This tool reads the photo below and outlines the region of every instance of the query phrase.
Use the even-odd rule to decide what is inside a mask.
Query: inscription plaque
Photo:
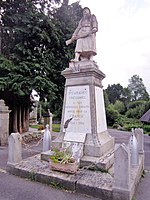
[[[68,127],[62,131],[67,132],[76,133],[76,135],[75,137],[78,138],[78,134],[77,133],[79,133],[79,137],[81,137],[80,134],[83,133],[91,133],[91,120],[90,107],[90,103],[89,86],[73,86],[67,88],[66,101],[65,106],[64,121],[64,125],[67,120],[71,119],[69,123],[68,122]]]

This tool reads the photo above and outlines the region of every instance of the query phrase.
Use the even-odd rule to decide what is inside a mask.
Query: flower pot
[[[61,162],[55,163],[51,160],[50,163],[50,168],[53,170],[67,173],[72,174],[76,173],[78,169],[78,165],[77,162],[71,163],[59,163]]]

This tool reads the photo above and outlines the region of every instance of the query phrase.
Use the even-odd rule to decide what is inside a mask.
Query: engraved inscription
[[[72,118],[72,119],[69,123],[67,129],[63,131],[71,132],[88,133],[92,132],[91,131],[91,124],[90,107],[90,103],[89,90],[89,86],[78,86],[74,87],[68,87],[67,89],[67,93],[65,109],[65,113],[64,122],[69,119]]]

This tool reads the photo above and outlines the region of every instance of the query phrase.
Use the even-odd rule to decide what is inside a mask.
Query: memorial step
[[[81,158],[80,163],[81,168],[84,167],[91,168],[91,169],[107,171],[111,168],[114,162],[114,154],[113,152],[115,151],[111,151],[109,152],[104,155],[100,157],[84,156]]]

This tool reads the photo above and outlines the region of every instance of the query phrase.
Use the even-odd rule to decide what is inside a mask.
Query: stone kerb
[[[12,111],[8,110],[8,106],[6,106],[4,100],[1,99],[0,102],[0,145],[2,145],[2,146],[7,144],[9,133],[9,113]]]

